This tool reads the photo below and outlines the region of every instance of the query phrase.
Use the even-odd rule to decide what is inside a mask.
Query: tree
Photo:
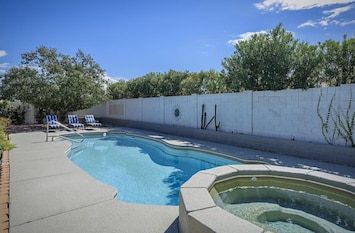
[[[85,54],[80,50],[73,56],[66,55],[59,53],[54,49],[41,46],[32,52],[21,54],[22,61],[20,66],[11,69],[5,73],[1,88],[2,97],[6,99],[15,99],[32,104],[41,112],[46,113],[52,112],[59,115],[61,121],[65,116],[68,112],[88,108],[105,100],[106,98],[103,86],[107,81],[104,78],[104,72],[91,56]]]
[[[213,70],[208,70],[210,71],[201,71],[198,73],[188,73],[187,77],[181,81],[180,88],[181,88],[180,93],[183,95],[200,94],[204,94],[219,93],[223,92],[224,84],[223,86],[223,81],[220,77],[219,73]]]
[[[332,40],[327,40],[320,45],[321,50],[322,48],[323,57],[324,81],[330,86],[338,86],[342,84],[349,83],[355,83],[355,37],[348,40],[346,36],[344,35],[342,43]]]
[[[173,71],[175,70],[170,70],[165,73],[149,73],[145,76],[130,80],[127,83],[127,98],[151,97],[166,96],[177,96],[182,94],[181,88],[181,84],[183,80],[187,78],[190,73],[186,71],[184,72]]]
[[[181,91],[181,87],[180,85],[182,81],[188,77],[189,72],[187,71],[183,72],[179,72],[174,70],[169,70],[168,72],[161,75],[160,83],[160,94],[164,96],[178,96],[182,94]]]
[[[205,91],[204,94],[208,94],[221,93],[225,92],[225,84],[223,79],[220,73],[213,70],[209,70],[208,72],[200,72],[200,74],[203,74],[202,85],[202,89]]]
[[[125,80],[120,80],[116,82],[109,85],[107,89],[107,95],[112,99],[122,99],[127,97],[127,84]]]
[[[181,81],[180,86],[181,89],[180,92],[182,95],[201,94],[205,93],[204,92],[202,85],[203,79],[203,75],[201,75],[202,71],[200,74],[196,73],[189,73],[187,77],[183,80]]]
[[[294,39],[292,33],[286,32],[280,23],[276,28],[265,34],[255,34],[248,40],[238,42],[235,46],[235,52],[230,58],[226,58],[221,62],[224,69],[222,72],[229,92],[230,91],[255,90],[279,90],[287,88],[290,82],[290,73],[292,69],[293,54],[298,41]]]
[[[148,73],[148,74],[142,77],[136,78],[128,81],[127,84],[127,98],[152,97],[159,96],[159,74],[157,73]]]
[[[316,86],[320,86],[320,78],[322,59],[321,52],[318,46],[310,45],[306,43],[299,43],[296,48],[293,55],[293,64],[292,68],[290,88],[296,89],[300,88],[301,89],[305,89],[312,88]]]

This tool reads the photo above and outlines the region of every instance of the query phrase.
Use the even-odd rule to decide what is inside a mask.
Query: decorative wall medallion
[[[180,111],[177,107],[174,112],[175,117],[179,117],[180,113]]]
[[[173,108],[173,117],[175,120],[179,120],[181,117],[182,112],[180,107],[179,105],[175,105]]]

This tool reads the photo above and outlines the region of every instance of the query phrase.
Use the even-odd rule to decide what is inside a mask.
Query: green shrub
[[[21,105],[17,107],[11,102],[2,100],[1,102],[0,100],[0,117],[9,118],[11,122],[12,123],[16,125],[20,125],[24,123],[25,121],[25,108]]]
[[[4,130],[4,128],[8,126],[10,124],[10,120],[7,118],[0,117],[0,153],[2,156],[3,151],[7,151],[12,149],[16,146],[11,143],[10,142]]]

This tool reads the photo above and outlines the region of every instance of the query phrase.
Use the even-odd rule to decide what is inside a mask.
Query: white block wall
[[[317,114],[317,103],[322,91],[322,96],[320,107],[321,115],[326,118],[330,101],[334,94],[333,108],[340,113],[346,113],[350,99],[352,93],[352,106],[349,112],[349,116],[353,114],[355,110],[355,83],[338,87],[318,88],[303,90],[264,91],[256,92],[249,91],[238,93],[200,95],[165,97],[130,99],[114,100],[77,113],[80,116],[86,113],[94,114],[98,117],[107,117],[111,118],[168,125],[174,125],[195,128],[201,128],[202,105],[205,105],[206,119],[206,124],[214,115],[214,105],[217,104],[217,125],[220,121],[220,131],[264,136],[307,141],[326,143],[322,134],[321,128],[322,124]],[[346,145],[342,139],[336,139],[333,144]],[[207,130],[214,130],[214,121],[212,121]],[[174,116],[175,109],[179,109],[179,116]]]

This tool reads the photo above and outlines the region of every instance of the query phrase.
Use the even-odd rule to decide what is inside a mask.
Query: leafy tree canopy
[[[307,43],[301,42],[294,38],[293,34],[282,28],[281,23],[268,33],[264,34],[255,34],[248,40],[238,42],[235,46],[235,50],[232,56],[224,59],[222,62],[223,70],[221,72],[228,92],[236,92],[246,90],[279,90],[289,88],[300,88],[305,89],[324,85],[331,86],[355,82],[355,37],[348,40],[345,35],[342,43],[332,40],[328,40],[317,45],[310,45]]]
[[[228,86],[229,91],[254,90],[278,90],[287,88],[290,80],[289,74],[292,68],[293,61],[292,55],[294,52],[298,41],[293,37],[292,33],[286,32],[280,23],[276,28],[265,34],[255,34],[248,40],[239,42],[235,46],[235,53],[229,58],[225,58],[222,63],[224,68],[223,73]]]
[[[162,73],[148,73],[147,75],[127,81],[121,80],[108,86],[108,93],[110,97],[114,99],[131,98],[148,97],[171,96],[216,93],[220,93],[224,92],[225,88],[224,82],[221,78],[219,73],[213,70],[196,72],[189,72],[187,71],[181,72],[170,70],[168,72]]]
[[[333,40],[327,40],[319,45],[322,52],[323,59],[322,63],[322,67],[324,72],[324,82],[328,83],[331,86],[344,84],[349,83],[355,83],[355,38],[347,39],[345,34],[341,43]]]
[[[127,86],[125,80],[121,79],[123,80],[118,80],[118,81],[113,83],[108,86],[107,91],[107,95],[108,95],[110,99],[122,99],[127,97]]]
[[[103,87],[106,82],[104,78],[104,72],[91,56],[85,54],[80,50],[73,56],[66,55],[59,53],[54,49],[41,46],[32,52],[21,54],[22,61],[20,66],[12,68],[6,72],[2,80],[1,91],[2,98],[10,100],[16,99],[28,103],[32,104],[41,112],[48,113],[52,112],[59,115],[62,121],[68,112],[87,108],[106,100],[105,92]]]
[[[288,32],[280,24],[266,34],[255,34],[250,39],[238,42],[235,46],[235,50],[231,57],[225,58],[222,62],[223,69],[220,73],[213,70],[197,72],[181,72],[170,70],[164,73],[149,73],[145,76],[126,81],[122,81],[110,85],[108,89],[111,97],[115,99],[124,98],[152,97],[163,96],[222,93],[229,92],[237,92],[245,90],[278,90],[290,88],[295,89],[305,89],[322,86],[331,86],[349,83],[355,83],[355,38],[348,39],[345,35],[342,42],[331,40],[313,45],[297,40],[292,33]]]

